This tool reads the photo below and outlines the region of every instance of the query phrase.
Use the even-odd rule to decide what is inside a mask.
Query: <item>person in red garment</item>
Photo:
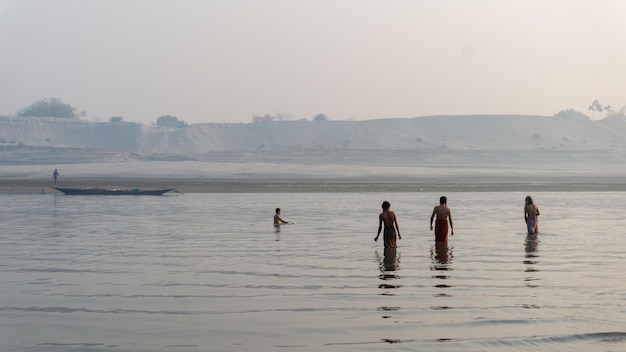
[[[377,241],[379,237],[384,224],[384,248],[397,248],[396,239],[396,232],[399,240],[401,237],[400,232],[395,212],[389,210],[390,208],[390,203],[387,201],[383,201],[382,206],[383,212],[379,216],[379,224],[378,231],[377,235],[374,240]]]
[[[436,217],[435,227],[434,229],[436,242],[447,242],[448,238],[448,221],[450,228],[452,237],[454,235],[452,215],[450,209],[447,205],[447,197],[443,196],[440,199],[440,205],[434,207],[430,220],[430,229],[433,230],[433,221]]]

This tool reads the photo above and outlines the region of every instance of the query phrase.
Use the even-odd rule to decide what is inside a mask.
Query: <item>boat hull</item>
[[[93,188],[66,188],[52,187],[55,189],[67,195],[162,195],[168,192],[174,190],[172,189],[143,190],[137,188],[129,189],[115,189]]]

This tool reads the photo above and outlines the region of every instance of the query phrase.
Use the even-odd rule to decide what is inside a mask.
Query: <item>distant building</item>
[[[113,116],[109,118],[110,122],[121,122],[123,119],[123,117],[119,116]]]

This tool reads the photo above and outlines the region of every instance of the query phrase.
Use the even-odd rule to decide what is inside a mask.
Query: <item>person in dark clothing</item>
[[[397,248],[396,239],[396,232],[399,240],[401,237],[396,215],[394,212],[389,210],[391,204],[387,201],[384,201],[382,205],[383,212],[379,216],[379,222],[378,233],[374,240],[377,241],[379,237],[384,224],[384,248]]]

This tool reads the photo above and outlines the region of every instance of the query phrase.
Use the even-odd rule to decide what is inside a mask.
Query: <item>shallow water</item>
[[[448,193],[456,231],[447,246],[435,246],[429,227],[429,215],[441,194],[425,193],[283,193],[243,194],[239,193],[168,195],[157,197],[115,196],[66,196],[55,194],[0,195],[5,205],[0,212],[0,351],[381,351],[618,351],[626,349],[626,326],[624,264],[626,217],[626,193],[592,192],[532,193],[541,211],[538,237],[526,236],[523,218],[524,193],[508,192]],[[382,242],[374,242],[380,205],[386,199],[397,214],[403,237],[395,254],[383,251]],[[283,208],[282,217],[294,223],[276,229],[271,225],[275,206]]]

